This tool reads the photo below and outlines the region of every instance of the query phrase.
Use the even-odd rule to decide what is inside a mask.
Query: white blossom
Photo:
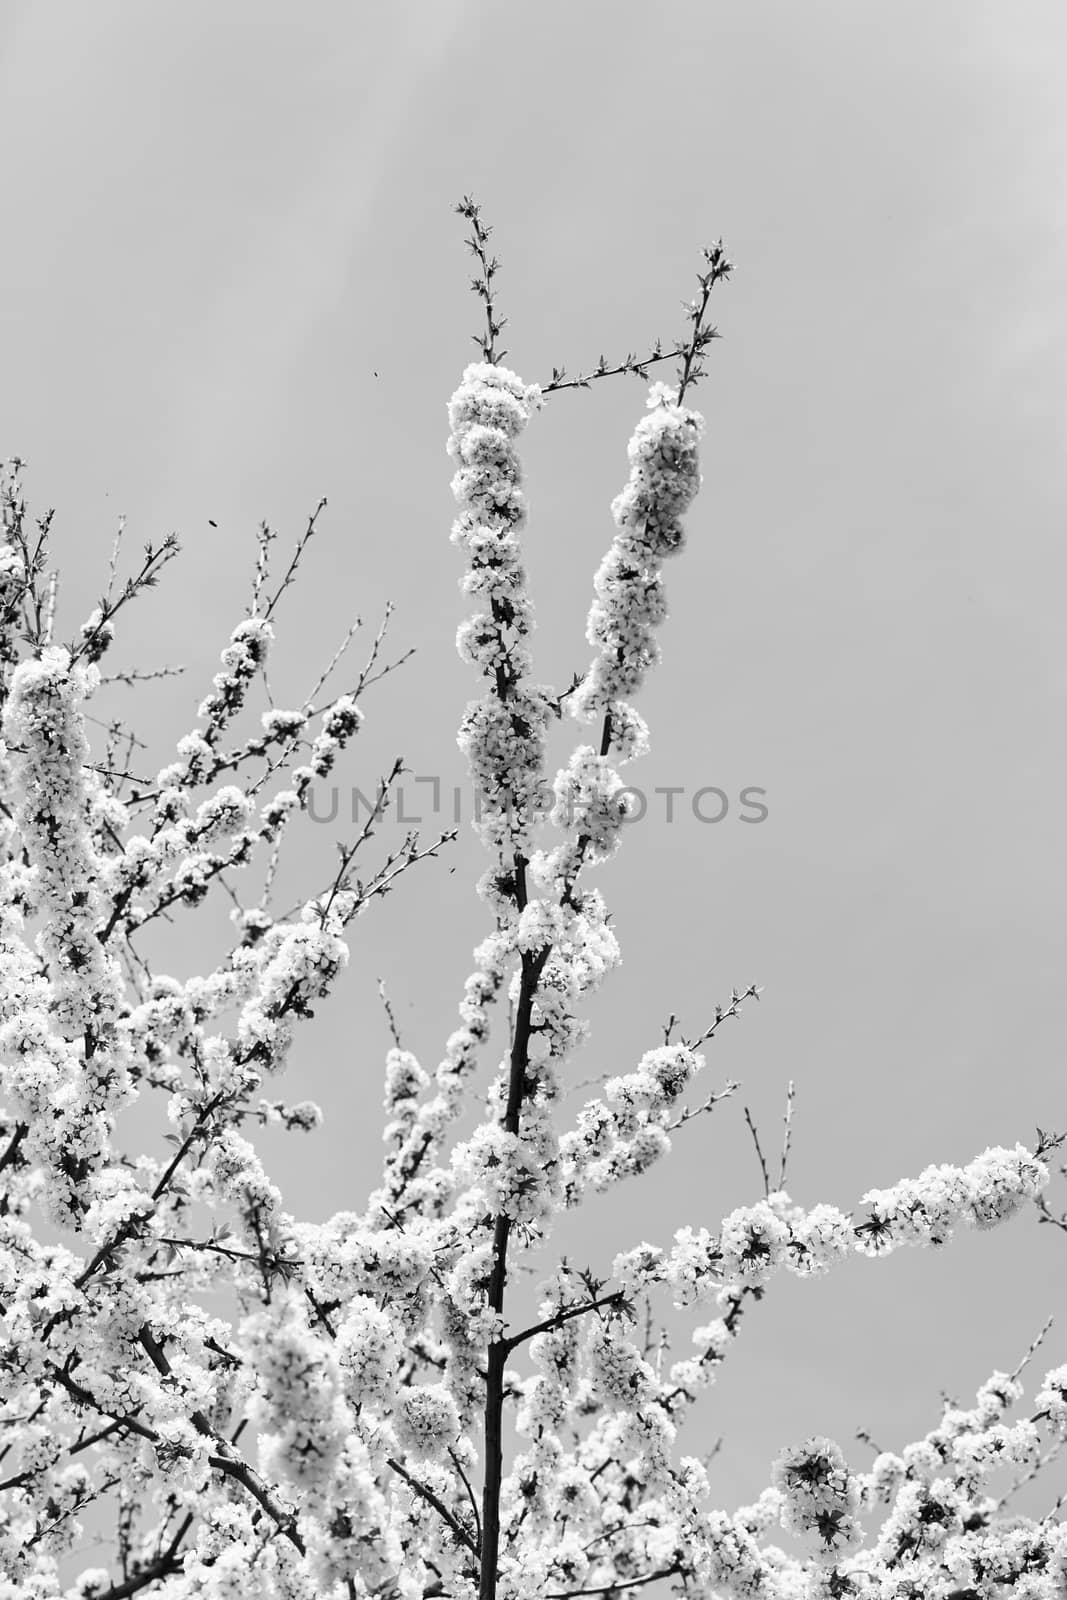
[[[471,1600],[636,1592],[654,1582],[709,1599],[1058,1600],[1067,1592],[1067,1536],[1061,1516],[1004,1515],[1003,1484],[1038,1476],[1067,1432],[1067,1368],[991,1373],[969,1404],[948,1403],[920,1438],[894,1439],[860,1472],[821,1434],[781,1449],[766,1487],[739,1508],[712,1504],[723,1479],[688,1451],[698,1396],[730,1374],[734,1346],[783,1271],[814,1279],[854,1254],[878,1258],[906,1244],[946,1247],[960,1225],[991,1229],[1045,1193],[1055,1139],[987,1149],[964,1166],[941,1164],[864,1194],[854,1213],[783,1186],[718,1202],[714,1183],[692,1185],[666,1244],[618,1236],[610,1200],[586,1261],[547,1251],[560,1214],[666,1161],[686,1125],[731,1092],[698,1089],[710,1036],[756,989],[737,991],[707,1031],[636,1037],[596,1061],[589,1095],[575,1057],[592,1039],[588,1002],[622,962],[620,938],[605,892],[587,880],[620,849],[634,805],[620,768],[647,752],[650,732],[634,702],[659,656],[668,603],[662,564],[681,550],[700,477],[701,415],[680,403],[694,376],[652,383],[628,447],[629,478],[612,505],[616,533],[594,574],[586,668],[562,691],[533,680],[534,615],[522,548],[528,512],[518,441],[548,395],[491,358],[469,365],[449,405],[455,543],[465,559],[457,650],[482,683],[459,726],[489,863],[476,884],[485,920],[434,1066],[404,1040],[391,1008],[384,1072],[357,1049],[319,1098],[384,1110],[381,1171],[349,1174],[352,1207],[313,1222],[289,1214],[274,1147],[294,1132],[313,1139],[325,1111],[278,1088],[303,1022],[339,1003],[357,917],[419,858],[415,846],[370,865],[371,827],[335,875],[288,909],[275,877],[282,847],[363,726],[362,694],[383,674],[376,645],[355,691],[288,710],[255,704],[276,627],[266,585],[269,531],[263,531],[249,614],[230,630],[196,720],[161,769],[98,747],[88,706],[126,612],[102,600],[67,646],[52,644],[15,468],[0,476],[0,1327],[0,1600],[96,1600],[154,1586],[169,1600]],[[190,971],[156,971],[155,932],[197,912]],[[121,1561],[75,1568],[110,1496],[121,1527]],[[474,236],[491,354],[499,328],[484,232]],[[547,739],[566,715],[584,740],[545,779]],[[730,270],[719,246],[704,254],[712,279]]]

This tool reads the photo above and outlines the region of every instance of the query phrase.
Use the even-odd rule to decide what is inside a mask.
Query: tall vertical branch
[[[496,364],[507,354],[506,350],[496,351],[495,341],[507,323],[507,318],[496,319],[493,292],[493,279],[499,269],[500,262],[487,254],[486,248],[492,229],[481,222],[480,206],[466,195],[455,208],[457,213],[471,223],[473,229],[466,243],[479,264],[480,276],[473,279],[471,285],[473,291],[484,303],[487,330],[484,335],[473,335],[474,340],[479,346],[487,363]]]
[[[502,1331],[488,1349],[484,1431],[484,1476],[479,1600],[495,1600],[500,1536],[500,1500],[503,1468],[502,1435],[505,1366],[510,1345]],[[523,1091],[528,1069],[531,1014],[537,986],[551,947],[545,947],[534,954],[523,953],[519,997],[515,1013],[514,1036],[511,1050],[508,1095],[504,1124],[507,1131],[516,1135],[520,1132]],[[502,1315],[505,1301],[508,1245],[511,1228],[511,1218],[503,1211],[494,1219],[493,1264],[488,1300],[494,1312]]]
[[[514,929],[528,902],[527,873],[543,770],[545,730],[552,711],[551,696],[524,683],[531,661],[524,641],[532,627],[532,607],[527,597],[518,535],[526,520],[521,466],[513,444],[541,396],[500,365],[496,340],[505,322],[496,309],[493,280],[500,264],[485,251],[489,233],[474,201],[466,197],[456,210],[472,224],[468,245],[482,270],[472,286],[485,308],[486,334],[476,337],[486,364],[468,368],[449,408],[452,431],[449,447],[459,464],[451,487],[463,510],[453,526],[453,538],[466,548],[470,564],[463,587],[489,604],[459,628],[458,651],[487,678],[487,693],[467,708],[460,735],[483,806],[480,828],[485,843],[497,856],[497,869],[483,893],[494,907],[506,954],[515,953]],[[501,1326],[488,1347],[485,1403],[480,1598],[495,1600],[499,1554],[504,1372],[507,1349]],[[516,1139],[521,1134],[523,1099],[528,1078],[532,1011],[539,980],[553,947],[549,944],[520,953],[519,985],[510,1053],[501,1067],[506,1076],[502,1127]],[[503,1322],[512,1218],[502,1200],[492,1222],[492,1259],[487,1301]]]
[[[542,973],[554,950],[550,933],[516,942],[516,926],[528,906],[527,875],[535,810],[530,780],[540,780],[544,726],[552,698],[522,686],[530,659],[523,642],[533,619],[516,535],[526,519],[520,466],[512,444],[541,391],[527,389],[497,362],[496,338],[504,324],[493,296],[498,263],[487,251],[488,232],[475,202],[466,196],[457,210],[473,228],[467,242],[481,269],[472,286],[485,308],[487,334],[477,337],[486,365],[468,368],[450,409],[450,451],[461,461],[452,488],[464,509],[452,532],[471,557],[464,588],[487,599],[489,608],[462,625],[457,641],[460,654],[481,670],[491,686],[483,699],[468,708],[461,739],[489,808],[484,841],[499,852],[494,902],[507,953],[521,956],[501,1127],[517,1142],[523,1131],[523,1100],[529,1084],[532,1014]],[[592,751],[581,750],[557,782],[557,797],[569,791],[590,823],[559,848],[556,876],[564,882],[556,913],[564,918],[582,914],[575,881],[587,856],[603,860],[605,843],[623,821],[612,799],[618,781],[604,763],[610,753],[626,760],[642,743],[640,718],[619,697],[637,687],[654,655],[649,631],[660,619],[658,561],[681,544],[680,514],[697,490],[695,445],[702,419],[680,407],[680,391],[700,377],[700,354],[716,333],[704,321],[711,289],[731,268],[720,246],[704,253],[708,271],[700,277],[701,298],[690,305],[691,335],[676,348],[682,365],[678,398],[660,384],[648,403],[658,408],[634,437],[632,481],[614,508],[621,533],[599,576],[588,636],[599,652],[580,694],[585,716],[603,715],[598,765]],[[508,1343],[502,1332],[513,1216],[502,1199],[493,1218],[488,1299],[497,1327],[488,1347],[484,1420],[484,1470],[479,1600],[495,1600],[500,1538],[504,1374]]]

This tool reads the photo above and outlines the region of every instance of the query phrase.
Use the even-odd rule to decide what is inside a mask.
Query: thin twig
[[[767,1167],[760,1143],[757,1129],[747,1104],[744,1108],[744,1115],[754,1143],[760,1167],[764,1185],[765,1197],[770,1195],[770,1181]]]
[[[269,573],[269,563],[270,545],[276,536],[264,520],[257,531],[257,553],[250,610],[250,616],[258,616],[261,595]]]
[[[1039,1332],[1031,1342],[1026,1352],[1010,1376],[1014,1381],[1018,1378],[1043,1342],[1054,1322],[1054,1317],[1050,1315]]]
[[[408,1484],[411,1489],[437,1512],[451,1529],[455,1535],[470,1551],[477,1559],[479,1552],[473,1537],[435,1493],[428,1487],[415,1478],[398,1460],[389,1457],[386,1464]]]
[[[493,228],[481,224],[480,207],[471,197],[465,196],[455,208],[456,213],[471,222],[472,231],[465,243],[479,262],[480,276],[471,281],[471,289],[484,302],[486,321],[486,334],[471,336],[481,349],[485,361],[492,364],[499,362],[507,354],[507,350],[496,351],[495,340],[509,320],[505,316],[498,319],[493,296],[493,279],[500,266],[498,259],[486,256],[486,246]]]
[[[108,582],[104,600],[110,601],[113,592],[116,579],[121,547],[126,525],[126,519],[124,515],[120,515],[118,519],[117,528],[110,555],[108,569]]]
[[[779,1181],[777,1186],[780,1191],[784,1189],[787,1170],[787,1166],[790,1149],[792,1117],[795,1093],[795,1082],[791,1079],[788,1085],[786,1110],[784,1116],[784,1134],[780,1165]]]
[[[750,998],[758,1000],[763,992],[763,986],[750,985],[745,991],[732,990],[730,1005],[725,1007],[717,1005],[714,1020],[695,1041],[685,1041],[690,1049],[695,1049],[712,1038],[723,1022],[729,1018],[739,1014],[743,1002]]]
[[[449,1447],[448,1453],[465,1489],[474,1515],[476,1534],[476,1542],[479,1549],[481,1542],[481,1520],[478,1504],[468,1477],[454,1449]]]
[[[344,656],[355,634],[362,625],[362,618],[356,617],[347,630],[343,639],[319,677],[306,699],[309,704],[315,699]],[[393,607],[390,601],[386,608],[386,620],[391,615]],[[384,630],[384,624],[379,636]]]
[[[395,1046],[398,1050],[402,1048],[401,1038],[396,1022],[394,1011],[386,991],[384,979],[380,975],[377,981],[379,994],[386,1014],[389,1030]]]
[[[112,673],[101,677],[100,682],[101,686],[116,683],[131,686],[135,683],[147,682],[182,675],[187,670],[183,664],[176,665],[165,665],[159,668],[148,670],[134,669]]]
[[[55,617],[59,576],[57,571],[53,570],[49,576],[48,588],[45,612],[45,619],[42,643],[47,646],[51,644],[53,633]]]
[[[697,1117],[711,1111],[722,1100],[731,1096],[739,1086],[738,1082],[729,1079],[721,1091],[711,1094],[697,1106],[685,1109],[674,1122],[667,1125],[667,1132],[676,1131]]]
[[[304,530],[297,542],[288,568],[281,582],[270,601],[264,614],[264,621],[270,619],[283,593],[292,584],[304,553],[315,532],[318,518],[327,503],[326,497],[322,497],[309,517]]]

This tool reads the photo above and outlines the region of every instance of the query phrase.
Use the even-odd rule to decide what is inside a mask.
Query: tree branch
[[[440,1515],[460,1542],[464,1544],[477,1559],[479,1555],[478,1544],[444,1503],[430,1488],[419,1481],[397,1460],[390,1457],[387,1461],[388,1466],[409,1485],[411,1489]]]
[[[620,1581],[605,1585],[564,1591],[547,1591],[542,1600],[573,1600],[579,1596],[608,1596],[625,1593],[630,1589],[643,1586],[663,1578],[677,1575],[681,1570],[680,1566],[676,1563],[639,1578]]]
[[[486,1397],[484,1419],[484,1475],[479,1600],[495,1600],[500,1531],[500,1497],[502,1481],[502,1419],[504,1396],[504,1375],[509,1346],[505,1338],[492,1341],[487,1352]],[[527,1068],[533,1003],[540,977],[551,951],[550,945],[536,952],[523,951],[519,992],[510,1060],[509,1092],[503,1127],[512,1134],[519,1133],[524,1082]],[[488,1299],[491,1308],[500,1315],[503,1311],[511,1219],[503,1212],[495,1218],[492,1266]],[[525,904],[525,864],[520,856],[521,870],[517,875],[516,898],[520,905]]]
[[[575,1317],[607,1307],[620,1308],[625,1304],[625,1291],[617,1290],[606,1295],[589,1301],[563,1308],[544,1320],[503,1341],[508,1354],[518,1346],[542,1332],[554,1331]]]

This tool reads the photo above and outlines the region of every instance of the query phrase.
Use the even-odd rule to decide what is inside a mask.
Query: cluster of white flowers
[[[460,1008],[461,1026],[450,1035],[435,1075],[436,1094],[419,1104],[418,1097],[431,1080],[410,1052],[390,1052],[387,1063],[385,1108],[394,1119],[387,1124],[382,1138],[394,1145],[386,1160],[382,1186],[371,1195],[370,1210],[382,1215],[402,1204],[406,1212],[439,1214],[454,1190],[451,1169],[433,1164],[448,1130],[462,1114],[466,1081],[477,1064],[479,1047],[489,1037],[490,1021],[488,1008],[504,984],[510,947],[506,936],[498,935],[483,941],[474,954],[479,966],[467,979]]]
[[[68,650],[49,646],[34,660],[23,661],[13,672],[4,714],[3,737],[11,755],[13,785],[20,798],[16,821],[31,864],[35,868],[46,919],[38,937],[38,949],[46,961],[52,986],[52,1014],[56,1027],[72,1036],[88,1027],[99,1033],[107,1030],[122,1001],[122,984],[118,964],[98,939],[100,865],[89,830],[88,744],[80,708],[99,678],[94,668],[72,663]]]
[[[222,654],[222,670],[213,678],[213,693],[205,698],[198,709],[198,717],[207,720],[213,732],[232,719],[243,703],[247,690],[256,674],[265,664],[274,636],[272,625],[264,618],[253,616],[238,624],[231,636],[231,641]]]
[[[479,826],[487,845],[506,851],[505,864],[516,851],[528,854],[542,778],[545,731],[553,709],[547,692],[523,685],[531,663],[525,641],[534,626],[518,536],[527,519],[521,465],[514,443],[540,402],[540,393],[508,369],[485,362],[470,364],[449,404],[449,452],[458,462],[451,489],[462,510],[453,525],[452,538],[465,551],[469,564],[462,587],[489,605],[461,626],[456,640],[460,653],[490,680],[491,690],[467,709],[458,736],[483,808]]]
[[[365,1295],[357,1295],[348,1300],[344,1320],[337,1328],[335,1348],[349,1398],[353,1403],[377,1409],[387,1409],[396,1388],[396,1380],[404,1349],[402,1334],[385,1308],[379,1307],[374,1299]]]
[[[1040,1410],[1046,1414],[1049,1425],[1061,1434],[1067,1434],[1067,1364],[1050,1371],[1046,1376],[1043,1387],[1036,1397],[1036,1403]]]
[[[989,1149],[964,1168],[930,1167],[915,1180],[905,1179],[891,1190],[869,1190],[862,1199],[870,1214],[862,1223],[831,1205],[821,1204],[807,1210],[794,1204],[787,1193],[778,1190],[754,1205],[735,1209],[723,1220],[717,1237],[706,1229],[680,1228],[668,1253],[647,1245],[616,1259],[615,1273],[630,1285],[645,1289],[660,1282],[671,1286],[677,1304],[700,1300],[730,1285],[762,1289],[782,1267],[800,1277],[820,1273],[851,1252],[882,1256],[902,1244],[943,1244],[961,1221],[982,1227],[990,1215],[1008,1218],[1027,1197],[1035,1198],[1049,1181],[1048,1167],[1019,1144],[1013,1151]],[[954,1197],[952,1209],[946,1204],[946,1194]]]
[[[855,1542],[861,1533],[856,1514],[859,1507],[859,1491],[839,1447],[829,1439],[816,1437],[780,1454],[772,1468],[772,1481],[780,1496],[780,1520],[784,1528],[799,1535],[814,1533],[828,1550],[834,1551]]]
[[[12,673],[3,718],[4,754],[10,753],[8,796],[17,804],[5,841],[11,851],[18,831],[25,862],[8,879],[15,892],[5,914],[2,1015],[0,1053],[7,1064],[6,1085],[30,1121],[29,1149],[51,1174],[47,1205],[54,1220],[77,1225],[87,1206],[81,1186],[107,1162],[116,1115],[132,1096],[129,1047],[119,1023],[125,990],[118,961],[99,936],[101,861],[92,836],[93,801],[99,789],[91,772],[82,705],[99,681],[96,667],[77,664],[63,647],[46,647],[37,658],[21,662]],[[44,966],[43,975],[23,941],[24,915],[31,910],[42,919],[33,944]]]
[[[243,706],[251,679],[265,661],[273,635],[272,625],[263,618],[251,617],[238,625],[222,655],[223,670],[214,677],[214,692],[198,708],[207,725],[178,741],[178,758],[157,773],[151,831],[134,835],[116,850],[113,843],[130,823],[130,808],[109,795],[97,830],[106,829],[113,848],[99,862],[100,886],[113,902],[111,920],[131,929],[144,925],[179,901],[193,907],[203,900],[221,871],[246,867],[260,844],[276,844],[291,815],[307,808],[312,783],[327,774],[363,719],[352,695],[341,695],[322,712],[320,730],[311,744],[309,761],[291,768],[286,785],[256,809],[254,795],[258,785],[224,784],[190,811],[192,792],[252,758],[273,754],[271,771],[292,753],[310,720],[310,711],[268,711],[261,716],[262,735],[223,755],[216,747],[224,729]],[[224,844],[224,851],[207,847]]]
[[[240,1327],[241,1345],[257,1376],[253,1414],[261,1429],[261,1464],[292,1490],[319,1495],[329,1484],[349,1430],[339,1366],[332,1348],[312,1333],[298,1307],[283,1298],[270,1308],[250,1315]]]
[[[561,1177],[567,1204],[577,1205],[586,1187],[601,1191],[625,1177],[635,1176],[670,1151],[670,1141],[666,1130],[675,1107],[685,1090],[704,1065],[704,1057],[684,1043],[662,1046],[645,1053],[634,1072],[606,1080],[603,1095],[587,1101],[576,1119],[575,1127],[566,1131],[560,1138]]]
[[[990,1227],[1012,1215],[1026,1200],[1035,1198],[1048,1180],[1047,1168],[1019,1143],[1011,1150],[1000,1147],[989,1148],[963,1169],[945,1165],[927,1167],[915,1180],[906,1180],[887,1190],[872,1190],[863,1196],[863,1204],[869,1208],[870,1218],[862,1227],[860,1248],[870,1254],[884,1253],[904,1243],[946,1243],[956,1226],[964,1222],[979,1227]]]
[[[281,1066],[291,1037],[287,1017],[310,1015],[310,1002],[325,994],[340,970],[347,964],[349,952],[341,932],[353,908],[354,898],[348,891],[306,905],[297,924],[275,926],[247,952],[243,963],[247,973],[254,973],[254,990],[240,1013],[237,1035],[244,1056],[271,1071]]]
[[[874,1594],[897,1596],[997,1596],[1008,1591],[1046,1600],[1062,1594],[1067,1580],[1067,1539],[1063,1523],[1021,1517],[997,1523],[998,1501],[985,1494],[986,1480],[999,1468],[1008,1468],[1018,1479],[1032,1473],[1040,1459],[1039,1422],[1051,1422],[1040,1413],[1007,1425],[1001,1418],[1024,1393],[1016,1377],[997,1372],[979,1389],[975,1407],[964,1410],[948,1405],[939,1426],[897,1455],[881,1453],[868,1472],[852,1473],[837,1443],[821,1437],[782,1451],[773,1468],[773,1488],[744,1513],[747,1528],[762,1540],[776,1521],[793,1534],[812,1537],[819,1548],[814,1562],[799,1561],[768,1545],[760,1553],[776,1579],[763,1591],[775,1596]],[[861,1549],[862,1519],[881,1504],[890,1508],[870,1545]],[[1050,1373],[1037,1397],[1038,1405],[1056,1377]]]
[[[477,1189],[479,1208],[531,1223],[538,1215],[548,1216],[548,1197],[541,1179],[544,1167],[553,1157],[547,1125],[541,1124],[542,1143],[539,1147],[528,1126],[522,1138],[493,1123],[481,1124],[469,1140],[455,1147],[453,1163],[459,1182],[465,1187]]]
[[[447,1455],[448,1448],[457,1444],[460,1438],[460,1422],[458,1409],[454,1397],[443,1384],[415,1384],[404,1389],[399,1396],[395,1416],[396,1431],[400,1445],[417,1458]]]
[[[705,428],[701,415],[678,404],[676,392],[660,382],[650,387],[647,415],[640,420],[627,449],[631,465],[629,482],[611,506],[619,530],[594,579],[595,598],[588,618],[587,637],[597,652],[583,681],[570,700],[570,713],[583,722],[609,712],[613,729],[612,755],[625,760],[642,749],[645,737],[643,722],[624,699],[639,689],[650,666],[659,658],[652,631],[665,619],[666,608],[660,569],[663,559],[683,548],[685,535],[681,517],[699,490],[698,442]]]
[[[85,706],[115,630],[105,603],[67,650],[40,638],[23,660],[14,615],[38,579],[11,478],[3,480],[0,560],[0,1380],[0,1600],[120,1600],[142,1589],[170,1600],[524,1600],[635,1592],[659,1579],[711,1600],[1061,1599],[1067,1592],[1067,1539],[1061,1520],[999,1517],[996,1472],[1034,1476],[1067,1432],[1067,1366],[1048,1371],[1028,1417],[1008,1418],[1024,1392],[1017,1375],[993,1374],[970,1409],[949,1405],[931,1432],[855,1473],[834,1441],[816,1437],[781,1452],[764,1493],[736,1511],[712,1508],[706,1468],[678,1451],[681,1428],[780,1270],[812,1278],[854,1252],[878,1257],[906,1243],[945,1245],[958,1225],[995,1226],[1045,1189],[1049,1143],[988,1150],[965,1167],[939,1166],[865,1196],[857,1213],[796,1203],[782,1186],[719,1220],[696,1217],[663,1248],[644,1242],[616,1254],[607,1280],[563,1262],[542,1282],[536,1313],[518,1314],[512,1288],[564,1209],[647,1169],[671,1149],[671,1132],[735,1086],[695,1107],[684,1104],[705,1064],[699,1040],[666,1042],[614,1065],[576,1115],[563,1110],[568,1062],[590,1033],[582,1005],[621,960],[606,901],[581,875],[615,852],[628,813],[620,767],[647,749],[647,726],[630,701],[656,660],[665,600],[661,563],[683,545],[682,518],[698,489],[701,417],[656,383],[629,446],[630,480],[613,505],[617,535],[596,576],[587,632],[593,664],[569,695],[530,683],[532,615],[519,537],[527,515],[516,443],[542,393],[491,360],[469,366],[449,408],[464,589],[480,608],[458,631],[458,650],[486,681],[460,726],[492,863],[477,888],[491,919],[434,1073],[394,1035],[384,1066],[385,1167],[363,1210],[297,1222],[249,1135],[253,1126],[313,1130],[319,1107],[262,1098],[263,1079],[285,1070],[296,1025],[330,992],[349,957],[344,932],[367,898],[343,873],[296,917],[275,918],[265,889],[234,909],[231,947],[214,970],[182,979],[151,971],[141,933],[175,907],[194,907],[280,837],[363,722],[354,694],[317,709],[265,711],[253,736],[223,748],[273,644],[273,625],[257,613],[233,630],[195,728],[151,785],[91,760]],[[119,1505],[124,1574],[96,1566],[63,1578],[89,1507],[112,1494]],[[545,811],[546,731],[566,704],[581,724],[603,717],[600,745],[583,743],[557,773]],[[162,1094],[169,1131],[160,1155],[119,1153],[120,1112]],[[498,1000],[509,1002],[507,1045],[473,1124],[470,1093]],[[679,1360],[655,1320],[656,1298],[711,1308]],[[778,1526],[805,1544],[800,1555],[772,1543]],[[284,787],[264,799],[263,786],[284,765]]]

